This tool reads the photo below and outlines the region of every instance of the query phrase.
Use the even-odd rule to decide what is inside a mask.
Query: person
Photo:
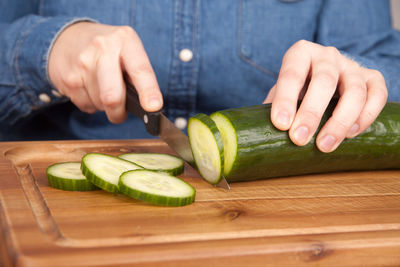
[[[163,109],[167,116],[183,129],[188,118],[199,112],[209,113],[221,109],[272,102],[271,120],[278,129],[287,130],[292,141],[300,146],[308,143],[317,130],[321,117],[332,98],[338,96],[338,103],[332,115],[316,136],[317,147],[324,152],[332,152],[346,138],[351,138],[361,133],[375,120],[387,101],[400,101],[400,33],[392,29],[389,2],[370,0],[290,0],[218,1],[206,0],[146,1],[66,0],[50,1],[0,0],[0,119],[2,140],[91,139],[148,138],[142,122],[126,112],[123,73],[127,74],[138,91],[141,104],[148,112]],[[298,99],[303,99],[297,110]]]

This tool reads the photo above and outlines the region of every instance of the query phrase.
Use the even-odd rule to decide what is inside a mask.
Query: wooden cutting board
[[[132,140],[126,141],[15,142],[11,143],[0,143],[0,185],[1,259],[4,266],[97,266],[102,265],[187,266],[285,266],[318,265],[329,266],[400,266],[400,171],[354,172],[279,178],[260,181],[231,184],[231,191],[214,187],[203,181],[195,170],[187,165],[181,177],[196,188],[197,194],[195,204],[176,208],[152,206],[123,196],[102,191],[82,192],[66,192],[49,187],[45,171],[50,164],[62,161],[78,161],[86,152],[101,152],[113,155],[129,152],[159,152],[174,153],[160,140]]]

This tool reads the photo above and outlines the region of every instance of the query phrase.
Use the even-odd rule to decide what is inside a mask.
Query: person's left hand
[[[318,133],[316,140],[317,147],[323,152],[330,152],[336,149],[345,138],[352,138],[367,129],[377,117],[385,105],[388,94],[384,78],[379,71],[362,67],[357,63],[341,54],[336,48],[322,46],[318,44],[302,40],[294,44],[284,55],[281,68],[277,82],[271,89],[263,103],[272,103],[271,120],[276,127],[281,130],[289,130],[289,136],[296,145],[302,146],[308,143],[316,131],[323,115],[329,103],[336,93],[339,97],[338,103],[332,115]],[[297,101],[303,97],[300,107],[297,111]]]

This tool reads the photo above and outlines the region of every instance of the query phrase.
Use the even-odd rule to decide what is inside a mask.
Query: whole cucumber
[[[302,146],[296,146],[290,139],[287,131],[281,131],[275,128],[270,120],[271,105],[269,104],[223,110],[214,113],[210,116],[216,123],[223,140],[225,155],[225,167],[224,176],[230,182],[255,180],[265,178],[329,172],[389,169],[400,169],[400,103],[387,103],[375,122],[363,133],[351,139],[345,139],[337,149],[330,153],[324,153],[318,150],[315,144],[315,135],[308,145]],[[322,126],[331,115],[335,104],[331,103],[321,122]]]

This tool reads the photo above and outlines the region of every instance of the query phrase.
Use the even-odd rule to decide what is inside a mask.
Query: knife
[[[124,78],[126,86],[126,107],[127,111],[132,113],[144,122],[147,132],[153,136],[157,136],[166,143],[185,161],[197,170],[187,135],[180,130],[164,115],[162,110],[154,112],[146,112],[141,106],[136,88],[131,84],[126,76]],[[229,190],[230,186],[224,176],[216,186]]]

